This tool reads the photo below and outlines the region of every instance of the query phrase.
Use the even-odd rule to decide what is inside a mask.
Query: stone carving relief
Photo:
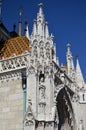
[[[44,57],[44,53],[43,48],[42,46],[40,49],[40,56],[43,57]]]
[[[34,125],[35,121],[35,120],[32,109],[32,105],[31,100],[29,100],[28,105],[28,106],[24,119],[24,126]]]
[[[37,46],[38,42],[36,39],[33,41],[33,46]]]
[[[2,72],[5,71],[9,70],[7,71],[14,69],[16,69],[20,67],[26,66],[28,61],[27,56],[23,55],[18,57],[13,57],[6,60],[2,60],[1,63],[1,68],[0,68]]]
[[[44,46],[44,42],[42,41],[39,42],[40,47],[43,47]]]
[[[46,48],[50,48],[50,43],[48,41],[46,44]]]
[[[79,95],[75,94],[74,94],[72,100],[74,102],[79,102],[79,98],[80,100]]]
[[[41,100],[45,99],[45,86],[41,85],[40,84],[39,90],[40,94],[40,98]]]
[[[28,74],[30,73],[31,74],[35,73],[35,68],[32,66],[30,66],[28,70],[29,73]]]
[[[44,72],[43,74],[41,70],[39,76],[39,82],[41,83],[45,81],[45,77]]]
[[[44,72],[46,77],[47,76],[48,76],[50,72],[49,66],[45,66]]]
[[[10,72],[9,74],[5,73],[6,74],[1,74],[0,77],[0,82],[4,82],[5,80],[5,82],[11,80],[21,79],[22,77],[22,76],[21,72]]]
[[[46,48],[46,57],[50,59],[50,49],[48,48]]]
[[[38,56],[37,46],[34,46],[33,53],[35,57],[39,57]]]

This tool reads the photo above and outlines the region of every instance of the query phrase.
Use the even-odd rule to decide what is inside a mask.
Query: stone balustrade
[[[0,62],[0,73],[2,73],[15,70],[17,69],[21,69],[26,67],[29,60],[28,55],[29,57],[29,53],[28,52],[19,56],[15,56],[15,54],[13,57],[5,59],[1,59]]]

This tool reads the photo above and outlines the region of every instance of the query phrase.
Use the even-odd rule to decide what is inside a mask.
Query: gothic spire
[[[39,11],[37,17],[38,22],[40,18],[41,22],[44,22],[44,18],[43,9],[43,4],[41,3],[37,6],[39,6]]]
[[[21,36],[22,34],[22,8],[21,6],[19,12],[19,16],[18,29],[18,35]]]
[[[78,57],[76,59],[76,80],[77,84],[81,87],[83,87],[84,83],[84,79],[82,73],[79,62]]]
[[[71,55],[70,47],[71,47],[70,43],[68,43],[67,46],[67,55]]]
[[[68,72],[68,76],[71,77],[72,77],[72,76],[74,72],[74,66],[72,54],[70,50],[70,46],[71,47],[69,43],[67,45],[67,53],[66,58],[67,56],[67,62]]]
[[[33,28],[33,32],[32,33],[34,37],[37,33],[37,22],[38,21],[34,20]]]
[[[39,5],[39,15],[41,16],[43,14],[43,10],[42,7],[43,9],[43,4],[41,2]]]
[[[29,22],[25,21],[25,35],[29,40],[29,34],[28,23]]]
[[[43,8],[43,4],[41,2],[39,5],[39,11],[37,15],[37,25],[38,35],[43,36],[43,35],[44,27],[43,29],[44,25],[44,19]]]
[[[45,37],[48,38],[49,36],[48,24],[48,22],[45,22]]]

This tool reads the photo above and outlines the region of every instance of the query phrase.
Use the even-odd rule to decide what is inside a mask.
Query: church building
[[[6,28],[1,19],[0,22],[0,130],[86,130],[86,86],[80,66],[78,56],[76,62],[76,66],[75,68],[71,50],[71,46],[68,42],[67,47],[66,60],[67,64],[60,66],[58,58],[56,54],[56,46],[55,46],[52,33],[49,31],[48,24],[45,19],[43,9],[43,4],[40,2],[36,20],[34,20],[32,33],[30,35],[29,32],[28,23],[26,22],[25,34],[22,36],[22,23],[20,18],[18,25],[18,32],[15,31],[15,24],[13,32],[9,32]],[[19,16],[21,17],[21,11]]]

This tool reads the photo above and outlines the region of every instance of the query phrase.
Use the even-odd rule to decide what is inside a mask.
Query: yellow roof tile
[[[23,54],[25,51],[29,51],[30,50],[29,47],[30,42],[29,41],[26,37],[22,36],[18,36],[18,37],[7,39],[9,40],[6,40],[4,44],[2,49],[1,50],[1,57],[0,55],[1,59],[2,57],[7,58],[13,56],[14,54],[17,55]]]

